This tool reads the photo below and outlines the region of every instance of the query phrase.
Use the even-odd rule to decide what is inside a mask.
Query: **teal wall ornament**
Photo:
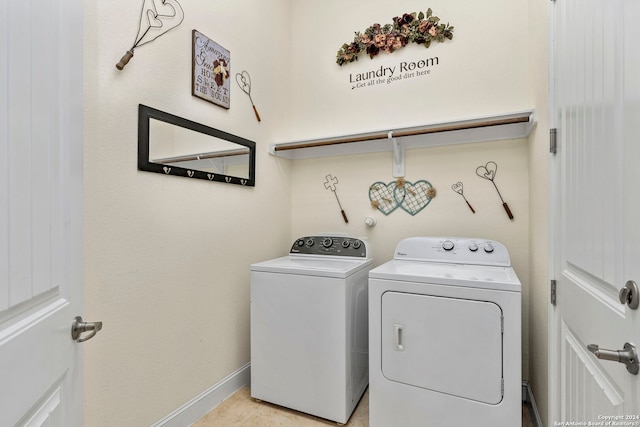
[[[399,208],[414,216],[425,208],[436,195],[436,189],[427,180],[420,180],[413,183],[401,178],[389,183],[377,182],[373,183],[369,188],[369,196],[372,206],[384,214],[387,215]]]

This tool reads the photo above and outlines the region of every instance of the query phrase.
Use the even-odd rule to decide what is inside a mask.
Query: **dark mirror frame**
[[[139,104],[138,127],[138,170],[153,172],[168,175],[173,175],[205,180],[255,187],[255,170],[256,148],[255,142],[240,137],[172,114]],[[149,161],[149,141],[150,119],[155,119],[163,122],[208,135],[247,147],[249,151],[249,177],[245,178],[211,173],[174,166],[170,166]]]

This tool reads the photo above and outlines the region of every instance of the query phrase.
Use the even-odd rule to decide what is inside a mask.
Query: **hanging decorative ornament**
[[[479,166],[476,170],[476,174],[480,177],[487,180],[492,182],[500,198],[503,203],[503,207],[508,215],[509,219],[513,220],[514,217],[509,207],[502,197],[502,196],[497,186],[494,181],[496,176],[498,166],[495,162],[489,161],[485,166]]]
[[[439,17],[433,15],[430,7],[425,13],[421,12],[405,13],[401,16],[394,17],[392,23],[381,25],[376,23],[367,28],[362,32],[356,32],[353,41],[343,44],[336,54],[336,63],[341,66],[356,61],[359,55],[365,53],[372,59],[382,52],[391,53],[411,43],[422,45],[428,49],[432,43],[440,43],[453,39],[454,27],[441,21]]]
[[[236,80],[242,91],[247,94],[249,98],[255,114],[257,120],[260,122],[261,120],[260,116],[253,102],[251,95],[251,79],[249,74],[246,70],[236,74]]]
[[[132,46],[124,55],[116,65],[117,70],[122,70],[134,55],[134,49],[152,41],[181,24],[184,18],[183,10],[177,0],[144,0],[140,17],[137,34],[134,42]]]
[[[394,181],[387,184],[380,182],[375,182],[369,188],[369,196],[372,206],[384,214],[388,215],[398,208],[400,208],[413,216],[425,208],[436,195],[436,190],[427,180],[420,180],[413,183],[405,180],[405,178],[401,177]]]
[[[335,196],[345,223],[349,223],[345,212],[342,207],[336,192],[336,186],[339,182],[337,178],[332,176],[331,174],[330,174],[326,176],[326,180],[327,180],[324,184],[325,189],[328,189],[332,191]]]
[[[459,181],[451,186],[452,190],[460,195],[461,195],[471,211],[475,214],[475,211],[464,195],[463,190],[463,183]]]

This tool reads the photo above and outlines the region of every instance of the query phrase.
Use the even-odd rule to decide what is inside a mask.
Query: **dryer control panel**
[[[360,239],[342,236],[307,236],[296,239],[291,248],[290,254],[341,256],[347,257],[368,258],[367,244]]]
[[[402,260],[434,262],[510,267],[510,258],[506,247],[499,242],[492,240],[469,238],[447,237],[413,237],[402,240],[397,246],[393,259]]]

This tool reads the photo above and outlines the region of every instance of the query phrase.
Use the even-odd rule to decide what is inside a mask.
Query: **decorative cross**
[[[331,174],[330,174],[326,176],[327,181],[324,183],[325,189],[329,189],[333,192],[337,191],[336,190],[336,186],[339,182],[337,178],[332,176]]]

